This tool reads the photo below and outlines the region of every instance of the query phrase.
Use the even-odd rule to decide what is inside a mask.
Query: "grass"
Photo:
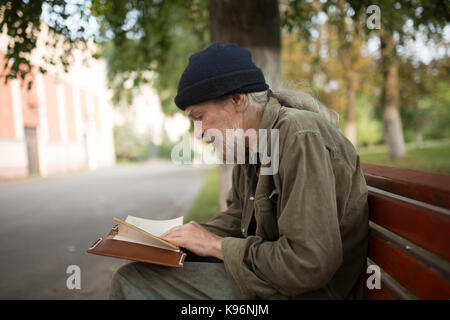
[[[407,156],[403,159],[391,161],[385,146],[377,146],[370,149],[359,150],[360,158],[362,162],[394,167],[414,169],[424,171],[444,173],[450,173],[450,140],[444,141],[433,141],[424,143],[423,148],[418,148],[411,144],[407,145]],[[220,210],[219,201],[219,188],[218,167],[214,167],[209,171],[204,185],[186,218],[187,222],[193,220],[200,222],[205,222],[214,216]]]
[[[200,223],[208,221],[213,216],[220,211],[219,198],[219,182],[218,167],[216,166],[209,171],[204,184],[191,209],[186,217],[186,222],[193,220]]]
[[[360,150],[359,153],[361,162],[370,163],[392,167],[405,168],[431,172],[445,173],[450,174],[450,140],[445,140],[443,141],[434,141],[426,142],[421,148],[417,148],[414,144],[409,144],[406,146],[407,150],[407,155],[402,159],[394,160],[390,160],[387,150],[385,146],[380,146],[370,150]]]

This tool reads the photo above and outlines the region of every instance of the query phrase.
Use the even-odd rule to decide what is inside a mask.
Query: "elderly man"
[[[179,82],[175,103],[190,119],[201,122],[201,130],[196,130],[196,136],[212,142],[218,154],[228,162],[227,155],[235,154],[226,150],[236,150],[237,135],[226,135],[226,129],[236,129],[240,132],[258,131],[256,143],[244,135],[246,155],[244,163],[237,163],[233,168],[232,185],[227,201],[227,209],[205,224],[193,222],[169,230],[163,237],[175,241],[188,250],[193,261],[185,263],[183,268],[177,269],[139,263],[129,263],[116,272],[112,281],[111,298],[191,299],[362,299],[368,240],[368,219],[367,188],[360,166],[359,157],[353,146],[339,131],[335,115],[311,97],[301,92],[289,91],[272,92],[266,83],[262,71],[252,63],[250,51],[233,44],[227,45],[216,43],[191,56]],[[208,131],[213,129],[222,134],[223,139],[211,138]],[[261,144],[270,155],[270,161],[264,160]]]

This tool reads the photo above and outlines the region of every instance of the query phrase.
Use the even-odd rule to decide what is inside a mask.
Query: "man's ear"
[[[231,95],[231,101],[235,109],[235,111],[239,113],[240,112],[244,111],[246,103],[246,95],[243,93],[237,93]]]

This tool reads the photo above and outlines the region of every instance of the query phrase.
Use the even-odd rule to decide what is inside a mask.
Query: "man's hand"
[[[207,256],[215,257],[219,259],[223,260],[223,257],[221,249],[221,245],[223,238],[216,235],[205,229],[199,223],[192,221],[186,224],[172,228],[161,236],[162,238],[176,242],[182,247],[187,249],[200,256],[206,257]]]

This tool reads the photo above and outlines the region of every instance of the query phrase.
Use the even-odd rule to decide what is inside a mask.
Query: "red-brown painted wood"
[[[411,292],[419,299],[450,299],[450,283],[441,277],[428,267],[423,264],[394,245],[372,233],[371,231],[369,243],[369,258],[382,269],[390,275],[405,288]]]
[[[397,300],[397,299],[394,295],[390,293],[388,289],[384,288],[376,289],[369,290],[365,285],[365,292],[364,292],[366,300]]]
[[[361,165],[367,184],[373,187],[381,189],[406,197],[425,202],[437,206],[450,209],[450,174],[434,173],[419,171],[415,170],[389,167],[363,163]]]
[[[450,216],[408,203],[382,195],[371,192],[369,192],[370,220],[383,227],[448,260],[450,260]]]

